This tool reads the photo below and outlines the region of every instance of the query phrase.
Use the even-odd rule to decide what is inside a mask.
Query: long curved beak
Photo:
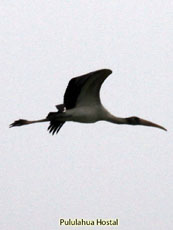
[[[140,119],[140,125],[149,126],[159,128],[165,131],[167,131],[167,129],[162,126],[159,125],[155,123],[142,119]]]

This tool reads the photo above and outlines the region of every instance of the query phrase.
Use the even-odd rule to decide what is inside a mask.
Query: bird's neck
[[[127,123],[126,118],[117,117],[111,114],[109,114],[107,120],[109,122],[117,124],[126,124]]]
[[[45,119],[35,120],[25,120],[25,124],[31,124],[35,123],[48,122],[49,121],[46,117]]]

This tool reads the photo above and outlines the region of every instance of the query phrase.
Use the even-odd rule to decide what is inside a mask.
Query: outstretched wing
[[[66,109],[71,109],[75,107],[100,104],[100,90],[101,86],[104,81],[112,72],[111,70],[107,69],[101,69],[103,70],[99,70],[71,79],[68,85],[64,95],[64,104],[63,104],[56,106],[58,110],[58,112],[54,113],[49,113],[47,118],[50,119],[50,124],[48,128],[49,132],[53,135],[58,132],[65,122],[60,121],[62,122],[56,120],[55,115],[58,113],[62,113]]]
[[[58,105],[56,105],[56,107],[58,110],[58,112],[50,112],[47,117],[50,121],[50,124],[48,128],[49,133],[52,133],[53,136],[56,133],[57,134],[65,122],[58,121],[55,119],[56,115],[56,114],[61,113],[63,113],[65,108],[66,107],[62,104]]]
[[[101,103],[100,100],[100,90],[101,86],[104,81],[112,72],[111,70],[107,69],[103,69],[101,70],[95,71],[78,77],[71,79],[68,85],[64,95],[64,104],[66,108],[67,109],[71,109],[75,107],[81,106],[94,105]]]

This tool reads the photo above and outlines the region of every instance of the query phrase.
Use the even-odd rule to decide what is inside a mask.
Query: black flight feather
[[[62,104],[58,105],[56,107],[58,110],[58,112],[50,112],[47,117],[50,121],[50,124],[48,128],[49,133],[52,133],[53,136],[56,133],[57,134],[65,122],[59,121],[58,122],[55,118],[55,115],[59,113],[63,113],[65,108],[66,107]]]

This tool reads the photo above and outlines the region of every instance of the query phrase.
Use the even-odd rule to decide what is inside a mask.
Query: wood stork
[[[107,69],[102,69],[77,77],[73,78],[70,80],[64,95],[64,103],[56,106],[58,110],[57,112],[50,112],[45,119],[31,121],[20,119],[11,124],[10,127],[19,126],[35,123],[42,122],[51,122],[48,128],[49,132],[53,134],[57,133],[66,121],[71,121],[85,123],[94,123],[98,121],[102,120],[110,122],[117,124],[138,125],[149,126],[159,128],[168,131],[164,127],[149,121],[139,118],[135,116],[124,118],[114,116],[109,112],[106,109],[102,104],[100,98],[100,90],[101,86],[104,81],[112,72],[111,70]]]

